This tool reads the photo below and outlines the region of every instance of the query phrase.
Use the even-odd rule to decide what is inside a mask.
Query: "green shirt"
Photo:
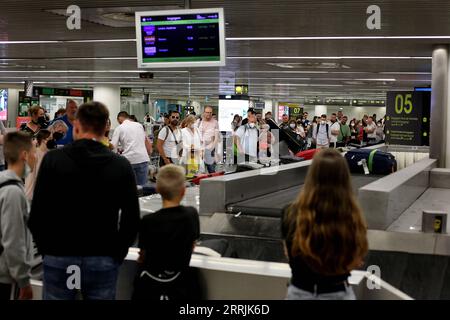
[[[341,123],[340,128],[340,133],[339,133],[337,141],[340,142],[344,142],[347,140],[344,138],[348,137],[352,136],[351,135],[350,127],[347,124],[343,125]]]

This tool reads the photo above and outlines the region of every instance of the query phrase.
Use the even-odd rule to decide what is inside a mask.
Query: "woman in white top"
[[[189,115],[182,123],[182,131],[181,129],[183,147],[181,159],[180,164],[186,167],[186,174],[188,178],[193,176],[201,171],[203,171],[201,167],[203,163],[203,153],[201,141],[201,137],[199,129],[195,125],[196,120],[193,115]]]

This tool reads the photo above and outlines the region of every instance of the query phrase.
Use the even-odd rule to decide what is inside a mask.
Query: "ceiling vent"
[[[135,12],[147,11],[170,10],[175,10],[184,9],[183,6],[170,5],[172,6],[156,6],[134,7],[124,7],[102,8],[81,8],[81,20],[89,22],[117,28],[131,27],[135,27]],[[46,10],[47,12],[63,16],[68,17],[66,9],[57,9],[53,10]]]

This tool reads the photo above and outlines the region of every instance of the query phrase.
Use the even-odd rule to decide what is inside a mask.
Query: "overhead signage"
[[[323,99],[319,98],[316,98],[312,99],[305,99],[305,104],[310,105],[322,105],[323,103]]]
[[[403,91],[404,92],[388,92],[387,97],[386,128],[386,143],[397,145],[429,146],[430,116],[431,92]]]
[[[386,105],[386,101],[384,100],[365,99],[354,99],[351,101],[351,105],[354,106],[362,106],[360,107],[367,106],[378,106],[383,107]]]
[[[350,99],[325,99],[324,101],[324,105],[342,106],[350,106]]]
[[[66,89],[62,88],[36,87],[34,87],[33,92],[33,96],[35,97],[39,97],[40,95],[49,96],[61,96],[76,97],[93,98],[93,92],[94,91],[90,90]]]
[[[132,95],[132,89],[130,88],[120,88],[120,96],[123,97],[131,97]]]

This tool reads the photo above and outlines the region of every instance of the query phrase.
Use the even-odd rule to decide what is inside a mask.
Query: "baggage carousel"
[[[240,213],[248,215],[274,217],[279,217],[283,208],[294,201],[302,188],[303,184],[286,189],[274,192],[261,196],[227,205],[227,212],[232,213]],[[353,174],[352,177],[353,190],[356,196],[359,188],[374,182],[383,176],[371,175],[363,175]]]

